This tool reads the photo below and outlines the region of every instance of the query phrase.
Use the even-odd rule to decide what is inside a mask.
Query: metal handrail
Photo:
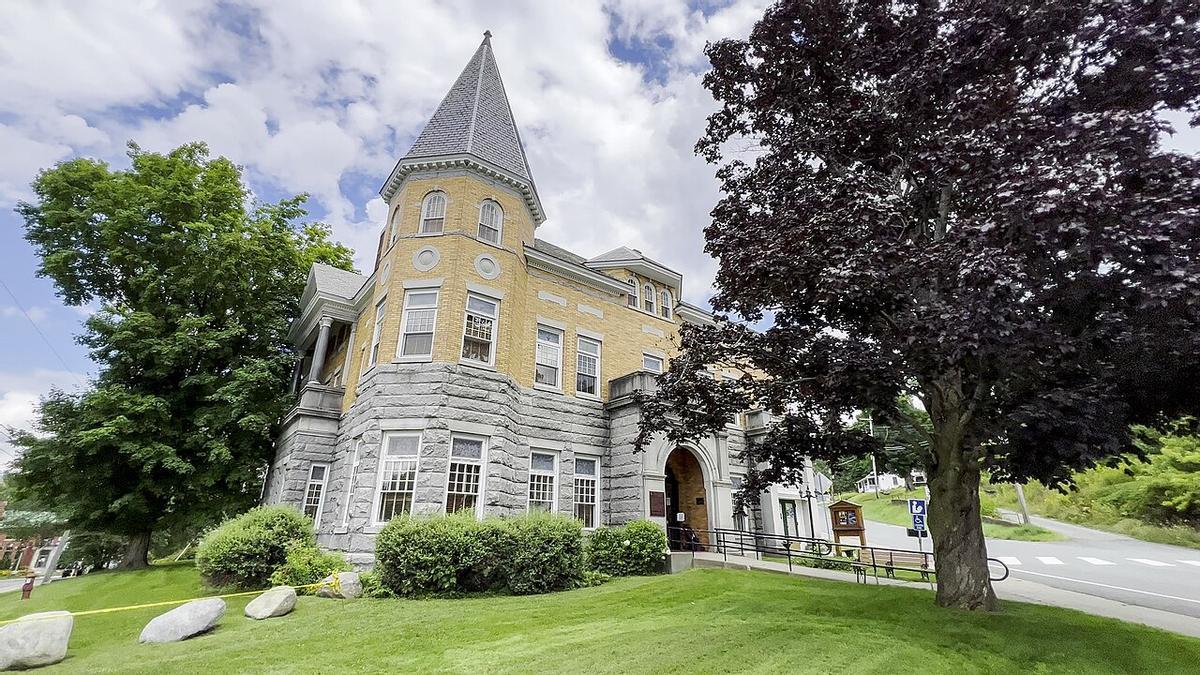
[[[727,559],[731,552],[744,554],[748,551],[761,555],[773,555],[786,557],[790,571],[794,560],[803,564],[804,560],[844,563],[865,580],[867,569],[873,573],[878,584],[879,571],[883,569],[885,576],[894,577],[894,571],[906,571],[919,574],[932,585],[932,578],[937,576],[933,552],[837,543],[822,539],[717,528],[700,530],[670,526],[667,530],[669,542],[681,541],[682,536],[672,537],[672,532],[683,536],[686,532],[703,533],[708,541],[700,540],[684,542],[694,553],[697,549],[720,553]],[[989,580],[996,582],[1006,580],[1011,572],[1006,564],[996,558],[987,558],[989,566]],[[1002,574],[992,577],[991,568],[993,563],[1003,570]],[[918,565],[908,564],[919,556]]]

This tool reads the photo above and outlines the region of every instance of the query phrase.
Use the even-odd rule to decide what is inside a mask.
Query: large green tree
[[[288,381],[296,357],[285,338],[312,262],[351,268],[351,250],[330,241],[327,227],[305,220],[304,196],[269,204],[255,204],[237,166],[225,158],[210,159],[206,145],[194,142],[162,155],[129,145],[130,168],[118,171],[101,162],[82,158],[67,161],[41,173],[33,184],[36,202],[19,204],[28,239],[40,257],[39,274],[51,279],[67,305],[99,305],[79,338],[100,368],[89,389],[80,393],[51,392],[40,404],[37,433],[19,433],[15,442],[24,449],[15,464],[14,485],[66,517],[72,528],[129,537],[123,566],[145,566],[151,535],[156,529],[207,519],[248,506],[259,495],[261,470],[270,459],[276,427],[289,404]]]
[[[793,477],[806,456],[834,460],[878,448],[878,440],[844,423],[857,410],[899,414],[898,397],[916,397],[929,415],[925,464],[931,494],[929,522],[937,559],[937,603],[972,609],[994,608],[978,499],[984,470],[1003,481],[1069,481],[1073,471],[1124,453],[1136,453],[1131,424],[1157,425],[1200,409],[1200,158],[1163,148],[1164,112],[1200,123],[1200,4],[1192,0],[1051,0],[996,2],[965,0],[785,0],[771,6],[746,40],[722,40],[707,47],[713,68],[704,81],[720,104],[697,148],[716,165],[724,193],[705,232],[708,251],[719,260],[714,309],[767,328],[753,332],[737,321],[683,330],[683,353],[660,380],[661,396],[645,413],[642,441],[659,430],[679,439],[720,429],[727,415],[753,404],[765,405],[781,420],[746,454],[753,467],[746,490]],[[710,382],[697,373],[707,362],[744,363],[751,373],[736,382]]]

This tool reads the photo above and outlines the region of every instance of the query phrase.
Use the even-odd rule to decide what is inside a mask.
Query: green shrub
[[[612,577],[607,574],[593,570],[585,570],[578,584],[581,588],[598,586],[608,582]]]
[[[360,574],[360,580],[363,590],[363,596],[367,598],[382,599],[391,598],[395,598],[396,594],[383,585],[378,574],[372,571]]]
[[[285,563],[288,551],[295,546],[316,546],[312,521],[289,506],[256,507],[246,513],[226,521],[205,535],[197,548],[196,565],[208,585],[255,589],[265,587],[274,571]]]
[[[546,514],[532,514],[503,520],[512,542],[512,551],[507,567],[507,587],[515,594],[535,594],[575,588],[582,577],[584,566],[582,528],[579,521],[565,516]]]
[[[276,569],[269,579],[273,587],[282,585],[300,587],[318,583],[334,572],[341,571],[349,571],[350,567],[341,553],[335,552],[325,552],[314,546],[301,545],[292,547],[286,554],[285,563]],[[298,589],[300,593],[312,593],[315,589]]]
[[[404,517],[391,521],[379,534],[376,541],[376,570],[381,586],[400,596],[410,596],[509,591],[520,594],[541,593],[575,587],[583,575],[582,530],[576,521],[561,516],[534,515],[505,519],[491,518],[480,521],[468,514],[429,517]]]
[[[587,568],[613,576],[651,575],[657,572],[667,549],[667,541],[663,528],[648,520],[638,520],[619,527],[598,528],[589,534],[587,544]]]

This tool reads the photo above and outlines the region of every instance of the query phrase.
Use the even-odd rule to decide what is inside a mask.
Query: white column
[[[318,337],[315,344],[313,357],[308,378],[309,381],[318,382],[324,363],[329,342],[332,323],[331,317],[322,317],[320,320],[320,325]]]

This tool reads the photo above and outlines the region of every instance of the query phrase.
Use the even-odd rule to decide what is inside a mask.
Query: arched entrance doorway
[[[690,549],[689,542],[693,543],[687,528],[693,531],[700,544],[707,545],[709,524],[708,512],[709,504],[702,467],[694,454],[686,448],[678,447],[671,452],[667,459],[665,469],[665,484],[669,543],[673,550]]]

